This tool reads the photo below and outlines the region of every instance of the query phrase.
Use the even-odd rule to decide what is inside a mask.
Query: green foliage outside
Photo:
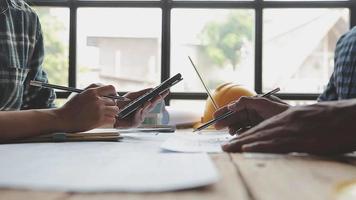
[[[246,43],[250,43],[252,40],[253,25],[253,21],[251,13],[247,12],[236,11],[232,11],[228,16],[226,20],[221,22],[213,21],[208,23],[204,28],[201,34],[201,39],[203,43],[206,47],[204,51],[207,55],[214,63],[220,67],[224,67],[229,63],[232,67],[235,71],[241,59],[241,50]]]
[[[44,38],[45,53],[45,57],[43,66],[48,75],[49,82],[55,84],[64,85],[68,85],[68,46],[62,41],[58,38],[58,33],[62,32],[65,28],[64,24],[57,17],[50,14],[50,9],[45,7],[37,7],[36,11],[39,16],[42,27]]]

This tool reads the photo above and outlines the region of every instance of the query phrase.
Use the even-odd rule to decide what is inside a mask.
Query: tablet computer
[[[174,76],[168,79],[163,82],[158,86],[141,96],[131,102],[127,105],[118,113],[117,117],[122,119],[129,115],[136,110],[146,103],[148,101],[163,93],[179,82],[183,79],[180,73],[179,73]]]

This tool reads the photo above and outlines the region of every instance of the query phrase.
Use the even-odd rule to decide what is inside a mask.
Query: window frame
[[[171,29],[171,10],[175,8],[201,8],[206,9],[210,8],[235,9],[253,9],[255,12],[255,50],[254,71],[255,91],[262,94],[262,72],[263,68],[262,63],[262,54],[263,46],[262,42],[263,34],[263,9],[277,8],[281,9],[294,8],[345,8],[349,9],[350,17],[350,27],[356,26],[356,0],[332,1],[266,1],[262,0],[242,1],[211,1],[205,0],[195,1],[178,1],[168,0],[146,1],[138,1],[92,0],[26,0],[30,5],[35,6],[61,7],[69,9],[69,60],[68,83],[70,87],[76,87],[77,57],[77,9],[87,7],[112,8],[117,7],[132,8],[136,7],[145,8],[162,8],[161,59],[161,81],[170,77],[170,55],[171,51],[170,47]],[[172,92],[167,98],[166,103],[169,104],[170,99],[179,100],[200,100],[208,98],[206,93],[188,92]],[[316,100],[319,95],[318,93],[280,93],[276,96],[286,100]],[[57,98],[65,98],[70,94],[66,92],[57,92]]]

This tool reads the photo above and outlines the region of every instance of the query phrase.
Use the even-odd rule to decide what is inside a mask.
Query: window
[[[34,7],[40,19],[43,33],[44,37],[44,42],[46,57],[45,55],[43,66],[46,71],[48,75],[49,82],[55,84],[64,85],[68,85],[69,61],[68,63],[69,47],[69,8],[39,7]]]
[[[114,85],[118,89],[126,91],[140,90],[149,87],[153,87],[160,82],[161,69],[160,65],[161,57],[161,10],[157,8],[78,8],[77,37],[77,86],[83,88],[94,82]],[[95,16],[95,22],[90,17]]]
[[[68,85],[73,87],[84,88],[90,83],[114,84],[121,92],[136,90],[157,85],[161,81],[178,72],[183,73],[184,81],[173,88],[169,98],[175,104],[184,101],[203,99],[207,97],[188,59],[190,55],[211,91],[223,82],[236,82],[255,89],[259,94],[278,86],[283,90],[278,96],[288,100],[315,100],[319,93],[323,91],[333,69],[333,54],[337,39],[351,27],[356,25],[356,0],[230,0],[146,0],[142,1],[128,0],[112,0],[108,1],[96,0],[27,0],[38,11],[44,32],[47,56],[44,65],[49,74],[49,81],[55,84]],[[58,96],[64,98],[68,93],[58,91]]]
[[[253,66],[254,58],[254,11],[251,9],[172,9],[171,32],[171,75],[181,72],[184,78],[184,82],[173,88],[172,91],[187,92],[203,92],[205,91],[193,67],[188,58],[190,56],[197,68],[209,88],[213,89],[225,82],[232,82],[236,81],[251,88],[254,88],[254,70]]]
[[[267,91],[279,86],[284,93],[320,93],[324,90],[333,70],[333,62],[335,46],[338,38],[349,29],[349,13],[348,9],[311,9],[264,9],[263,34],[263,91]]]

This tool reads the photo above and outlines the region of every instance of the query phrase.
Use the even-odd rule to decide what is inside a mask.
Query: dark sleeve
[[[334,63],[334,67],[333,72],[330,78],[326,88],[318,98],[317,100],[318,102],[323,101],[329,101],[338,100],[337,85],[336,81],[343,77],[336,77],[340,74],[337,73],[339,66],[337,65],[339,57],[339,53],[342,47],[343,38],[346,36],[344,35],[340,37],[340,38],[337,42],[335,52]]]
[[[335,76],[334,78],[335,71],[334,71],[331,76],[326,88],[323,92],[318,98],[317,100],[318,102],[323,101],[330,101],[337,100],[338,98],[337,92],[335,84]]]
[[[22,109],[32,109],[51,108],[55,107],[54,102],[56,96],[54,90],[45,88],[34,87],[29,85],[30,80],[34,80],[48,83],[47,75],[45,71],[44,72],[42,66],[44,59],[44,47],[42,31],[38,17],[36,17],[37,30],[36,37],[36,41],[33,49],[32,56],[29,57],[28,66],[30,70],[25,82],[25,89],[24,91]]]

